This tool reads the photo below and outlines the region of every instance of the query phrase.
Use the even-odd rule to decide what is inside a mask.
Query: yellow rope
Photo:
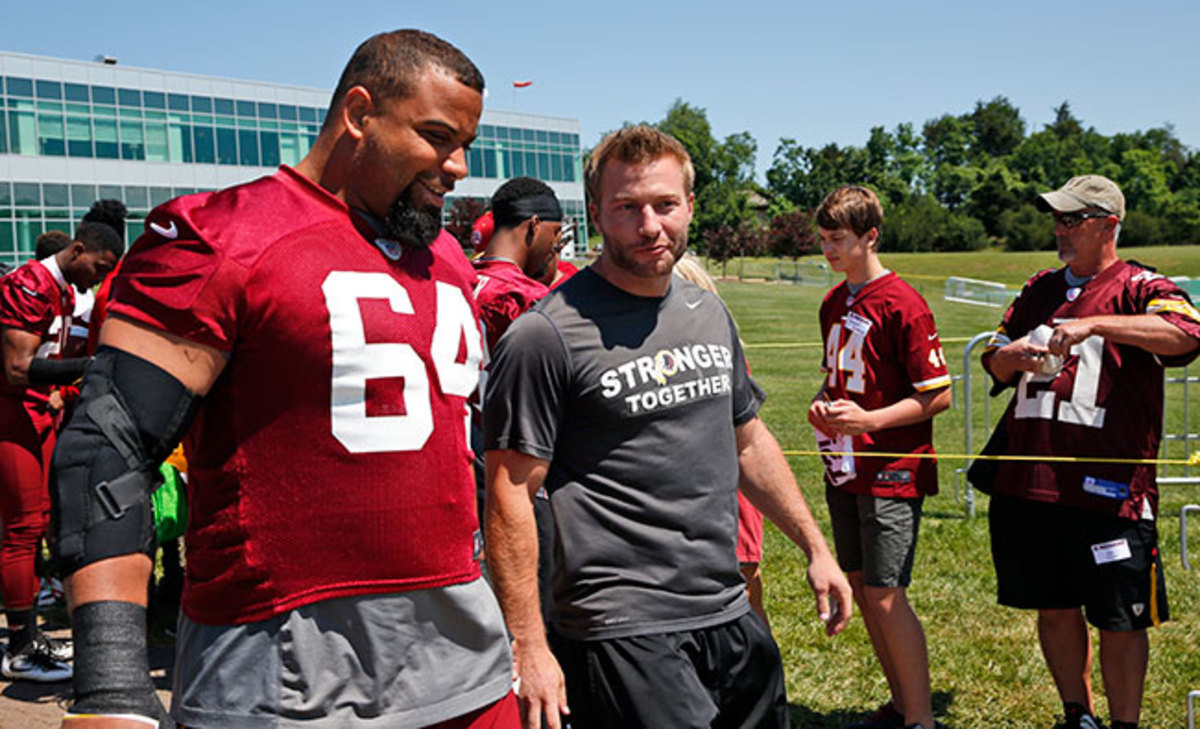
[[[824,346],[822,342],[765,342],[763,343],[749,343],[743,344],[743,349],[773,349],[796,348],[820,348]],[[944,338],[939,341],[943,344],[967,343],[972,338],[966,337],[954,337],[952,338]]]
[[[856,452],[848,451],[783,450],[784,456],[819,456],[823,455],[842,456],[874,457],[896,459],[902,458],[976,460],[1045,462],[1122,464],[1137,465],[1171,465],[1200,466],[1200,450],[1185,459],[1151,459],[1024,455],[1000,455],[941,453]]]

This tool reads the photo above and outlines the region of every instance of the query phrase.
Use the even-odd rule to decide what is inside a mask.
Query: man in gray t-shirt
[[[532,726],[543,712],[551,729],[558,727],[570,693],[573,726],[708,726],[718,719],[728,726],[788,726],[779,649],[749,609],[735,554],[738,485],[810,557],[809,575],[827,631],[836,634],[849,621],[850,591],[805,503],[778,445],[756,414],[765,394],[749,376],[735,328],[720,299],[670,274],[683,250],[692,213],[692,163],[677,140],[642,125],[611,134],[595,150],[587,172],[591,218],[605,238],[600,258],[514,323],[497,348],[483,416],[488,475],[487,546],[490,567],[514,642],[525,721]],[[543,485],[550,494],[557,539],[552,656],[538,607],[536,581],[537,547],[530,497]]]

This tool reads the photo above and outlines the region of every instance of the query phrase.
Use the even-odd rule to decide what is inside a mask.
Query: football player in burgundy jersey
[[[482,351],[470,264],[439,224],[444,197],[467,172],[465,156],[481,115],[483,77],[461,51],[426,32],[407,30],[376,35],[360,45],[344,70],[314,148],[297,166],[238,187],[176,199],[154,210],[115,281],[98,351],[54,461],[54,553],[65,569],[76,640],[76,701],[64,724],[71,729],[170,725],[147,674],[144,621],[153,522],[146,499],[157,463],[185,432],[190,479],[187,572],[176,655],[172,718],[187,726],[345,726],[364,721],[390,726],[516,726],[511,654],[498,606],[475,559],[479,540],[465,423],[467,397],[475,390]]]
[[[552,189],[543,182],[529,177],[518,177],[508,181],[498,188],[491,201],[494,230],[483,253],[474,263],[478,278],[475,293],[488,350],[493,351],[500,337],[514,320],[550,291],[541,280],[553,266],[557,247],[561,238],[563,214],[558,200]]]
[[[1114,729],[1137,726],[1149,653],[1146,628],[1169,617],[1156,531],[1158,496],[1154,465],[1100,463],[1092,458],[1156,459],[1161,435],[1164,366],[1186,365],[1200,353],[1200,316],[1184,292],[1160,273],[1117,257],[1116,244],[1126,200],[1115,182],[1094,174],[1070,179],[1061,189],[1038,196],[1037,207],[1054,215],[1059,257],[1067,266],[1033,275],[1009,309],[982,359],[1000,389],[1014,385],[1017,390],[988,448],[995,453],[1076,457],[1074,462],[1003,461],[982,485],[993,493],[989,514],[1000,604],[1038,611],[1037,627],[1043,653],[1064,704],[1065,726],[1094,726],[1087,622],[1100,629],[1100,662]]]
[[[950,405],[950,379],[934,320],[923,297],[894,273],[884,268],[876,253],[884,211],[874,191],[849,184],[828,194],[816,213],[823,251],[832,269],[847,277],[826,295],[819,314],[826,355],[822,369],[827,375],[808,412],[826,463],[826,491],[840,566],[847,572],[874,649],[888,681],[892,699],[865,721],[852,725],[863,729],[906,726],[933,729],[927,649],[921,623],[907,600],[923,498],[937,492],[936,462],[927,458],[869,456],[870,451],[932,455],[932,418]]]
[[[62,399],[52,405],[52,385],[68,385],[82,376],[87,358],[63,359],[75,303],[75,287],[88,288],[102,280],[123,253],[124,244],[109,226],[83,222],[64,248],[44,259],[27,263],[0,281],[0,320],[4,376],[0,383],[0,517],[3,521],[2,575],[3,599],[10,635],[0,671],[5,677],[44,681],[64,680],[72,675],[70,666],[56,659],[68,656],[64,651],[50,651],[57,646],[37,632],[34,604],[38,581],[35,575],[35,557],[47,525],[48,501],[45,476],[55,442],[54,421]]]

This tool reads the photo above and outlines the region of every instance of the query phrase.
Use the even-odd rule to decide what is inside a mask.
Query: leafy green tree
[[[947,114],[928,121],[924,125],[922,133],[926,156],[931,166],[935,169],[947,165],[955,167],[968,164],[968,152],[972,139],[972,131],[970,123],[963,118]]]
[[[1163,243],[1165,239],[1165,231],[1161,220],[1153,214],[1135,209],[1129,209],[1121,227],[1119,242],[1121,246],[1138,246],[1157,245]]]
[[[1055,108],[1055,121],[1046,126],[1046,130],[1061,140],[1079,136],[1083,131],[1081,123],[1071,112],[1069,102],[1064,100],[1061,105]]]
[[[736,229],[752,216],[746,203],[746,191],[753,178],[757,145],[748,131],[728,135],[722,142],[715,139],[705,110],[677,99],[668,110],[665,118],[656,125],[661,131],[672,135],[680,141],[691,156],[695,174],[693,190],[695,195],[696,211],[690,231],[702,244],[706,242],[705,231],[724,226]]]
[[[909,252],[978,250],[987,246],[988,241],[986,232],[979,221],[963,213],[958,213],[948,210],[929,194],[911,196],[899,205],[885,211],[884,223],[881,229],[881,250]]]
[[[1031,202],[1023,202],[1016,208],[1003,211],[999,216],[998,235],[1003,241],[1006,250],[1016,251],[1047,250],[1055,247],[1053,232],[1054,224],[1051,216],[1037,210]]]
[[[997,96],[988,102],[978,101],[970,117],[973,136],[971,147],[972,156],[979,164],[989,158],[1001,157],[1011,154],[1025,137],[1025,122],[1020,116],[1019,110],[1004,96]]]
[[[1126,198],[1127,207],[1156,215],[1160,215],[1169,209],[1173,200],[1173,195],[1168,183],[1168,172],[1166,160],[1161,153],[1147,149],[1130,149],[1121,154],[1119,172],[1114,179],[1121,188]]]
[[[981,222],[989,235],[1000,237],[1001,233],[999,223],[1000,217],[1005,211],[1017,209],[1022,201],[1022,186],[1019,179],[1001,162],[994,162],[982,173],[980,181],[970,192],[964,211]]]
[[[827,193],[842,184],[867,182],[870,165],[868,150],[851,146],[843,148],[831,143],[819,149],[802,147],[792,139],[782,139],[767,173],[768,187],[772,194],[781,195],[798,207],[806,209],[815,209]]]

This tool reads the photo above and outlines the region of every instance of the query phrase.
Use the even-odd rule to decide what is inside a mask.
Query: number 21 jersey
[[[190,515],[184,611],[196,622],[223,624],[259,620],[305,604],[332,597],[439,587],[468,581],[480,575],[473,553],[477,524],[465,426],[466,400],[476,386],[482,346],[472,294],[474,273],[456,243],[444,233],[427,249],[403,249],[393,242],[376,239],[370,224],[315,184],[285,166],[275,175],[224,191],[178,198],[153,211],[114,284],[111,313],[226,352],[230,361],[204,402],[188,440]]]
[[[1096,335],[1073,346],[1060,371],[1054,374],[1022,373],[1003,421],[1009,454],[1078,458],[1080,462],[1001,462],[993,487],[1000,493],[1039,501],[1060,503],[1132,519],[1152,518],[1157,512],[1156,470],[1152,464],[1116,464],[1086,459],[1156,459],[1163,415],[1163,365],[1180,366],[1194,359],[1197,353],[1174,358],[1160,357],[1138,347],[1118,344]],[[1044,344],[1056,323],[1092,316],[1156,314],[1200,340],[1200,315],[1174,282],[1150,270],[1119,260],[1079,287],[1070,285],[1063,269],[1043,271],[1030,279],[1005,315],[988,348],[995,349],[1029,334],[1031,341]]]

